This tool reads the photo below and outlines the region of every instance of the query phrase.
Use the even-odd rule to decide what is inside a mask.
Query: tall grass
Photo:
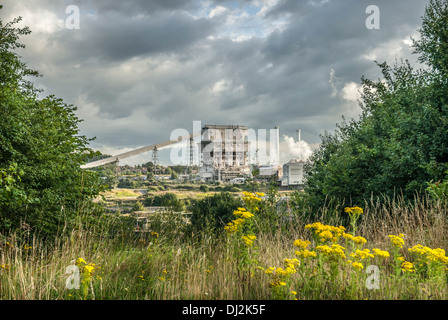
[[[37,234],[26,236],[16,233],[4,235],[0,248],[0,299],[17,300],[88,299],[123,299],[127,300],[148,299],[273,299],[268,275],[256,268],[245,277],[241,278],[228,238],[224,235],[204,233],[197,236],[188,234],[184,224],[172,220],[167,216],[164,223],[153,224],[158,227],[152,233],[137,235],[130,233],[121,233],[111,237],[106,228],[87,229],[80,225],[52,243],[41,242]],[[388,235],[404,233],[406,242],[404,249],[418,243],[432,247],[448,248],[447,221],[446,216],[447,208],[445,203],[420,200],[411,205],[398,198],[383,202],[371,200],[367,203],[357,232],[368,240],[369,245],[379,248],[388,248]],[[356,288],[328,283],[316,283],[311,281],[297,282],[293,289],[298,291],[297,298],[304,299],[447,299],[446,284],[432,284],[406,281],[398,282],[391,277],[382,277],[382,290],[367,290],[362,283]],[[323,206],[319,214],[311,216],[301,215],[287,221],[277,220],[271,229],[258,234],[254,250],[260,268],[281,265],[284,258],[294,257],[293,240],[310,238],[304,227],[309,222],[320,221],[337,226],[346,223],[346,216]],[[65,273],[67,266],[75,265],[78,258],[82,258],[88,263],[94,263],[96,268],[91,281],[81,285],[81,289],[70,289],[65,285],[70,275]]]

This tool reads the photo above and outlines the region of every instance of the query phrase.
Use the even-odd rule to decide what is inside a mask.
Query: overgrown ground
[[[251,228],[228,234],[224,232],[217,234],[206,232],[193,233],[174,216],[166,215],[164,223],[154,221],[152,232],[142,235],[124,233],[111,235],[104,230],[86,230],[81,226],[51,245],[39,242],[36,236],[18,233],[3,238],[0,251],[0,299],[132,299],[337,299],[448,299],[447,287],[446,262],[429,261],[426,267],[418,269],[417,261],[421,256],[408,250],[418,244],[432,248],[448,248],[446,204],[420,201],[410,207],[399,201],[366,206],[357,224],[356,236],[365,237],[366,243],[359,245],[341,236],[338,241],[322,242],[313,237],[309,224],[317,221],[336,227],[344,225],[346,234],[353,233],[345,213],[338,214],[324,208],[318,215],[294,214],[288,219],[272,220],[268,226],[257,220],[257,213],[253,202],[246,202],[241,212],[254,212],[254,217],[246,216],[246,224],[251,218]],[[385,261],[378,256],[362,258],[350,256],[358,250],[369,249],[372,254],[374,248],[387,251],[390,255]],[[377,289],[369,289],[365,282],[371,274],[365,273],[368,265],[378,265]],[[345,257],[333,258],[318,246],[332,248],[336,242],[343,247]],[[304,250],[296,240],[310,241],[306,250],[316,253],[316,257],[303,258],[295,253]],[[404,242],[402,249],[394,246],[389,235],[401,235]],[[414,271],[403,268],[401,258],[414,263]],[[73,265],[80,270],[80,282],[77,290],[75,277]],[[240,237],[249,235],[254,236],[250,245]],[[351,264],[357,260],[364,266],[359,270]]]

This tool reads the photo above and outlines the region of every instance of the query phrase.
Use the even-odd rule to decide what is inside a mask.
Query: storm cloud
[[[249,1],[211,0],[207,1],[167,0],[92,1],[4,0],[1,19],[10,20],[18,15],[23,17],[22,24],[30,27],[32,34],[20,39],[27,47],[19,53],[30,67],[41,72],[44,77],[33,79],[37,87],[44,89],[44,94],[53,94],[78,107],[78,116],[85,120],[81,124],[81,133],[96,138],[91,147],[107,153],[117,153],[168,139],[172,131],[178,127],[192,131],[192,121],[198,120],[205,124],[237,124],[266,129],[279,125],[281,136],[285,135],[285,144],[301,128],[302,139],[315,146],[320,142],[319,135],[326,130],[333,130],[343,115],[356,118],[360,112],[358,104],[361,76],[377,80],[381,75],[375,61],[394,64],[396,59],[408,59],[417,67],[416,57],[412,53],[410,37],[418,37],[418,31],[427,1],[417,0],[374,1],[380,10],[380,30],[368,30],[365,25],[369,2],[352,0],[257,0]],[[79,30],[65,28],[66,7],[77,4],[81,12]],[[141,157],[129,163],[145,160]]]

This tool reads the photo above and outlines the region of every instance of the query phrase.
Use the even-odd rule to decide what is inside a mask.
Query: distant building
[[[305,161],[297,159],[291,159],[289,162],[283,165],[283,175],[280,181],[280,186],[285,187],[301,187],[304,183],[304,167]]]
[[[199,170],[200,179],[204,181],[229,181],[238,177],[250,176],[251,172],[248,159],[248,129],[246,126],[234,125],[205,125],[202,129],[201,154],[201,166]]]
[[[275,165],[271,166],[262,166],[258,167],[259,172],[257,176],[257,180],[268,182],[272,180],[276,181],[282,177],[282,167]]]

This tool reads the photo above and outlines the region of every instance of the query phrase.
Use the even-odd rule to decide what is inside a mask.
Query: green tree
[[[196,230],[219,232],[222,232],[224,225],[234,219],[233,213],[238,207],[242,206],[241,200],[228,192],[220,192],[222,193],[217,193],[212,196],[208,196],[191,204],[191,209],[192,213],[191,220],[192,227]]]
[[[38,97],[39,92],[26,77],[37,76],[38,72],[30,70],[14,50],[25,47],[18,42],[19,37],[30,33],[29,28],[14,28],[21,18],[17,18],[7,24],[0,20],[0,114],[2,121],[0,128],[0,172],[2,172],[2,189],[0,201],[0,229],[17,227],[24,221],[44,235],[50,235],[55,233],[58,227],[73,221],[82,207],[86,208],[92,204],[91,199],[104,189],[96,173],[81,170],[80,166],[96,155],[88,146],[91,139],[79,134],[78,125],[80,121],[75,114],[76,107],[67,104],[54,96],[48,96],[42,99]],[[10,192],[5,192],[6,188],[15,189]]]

